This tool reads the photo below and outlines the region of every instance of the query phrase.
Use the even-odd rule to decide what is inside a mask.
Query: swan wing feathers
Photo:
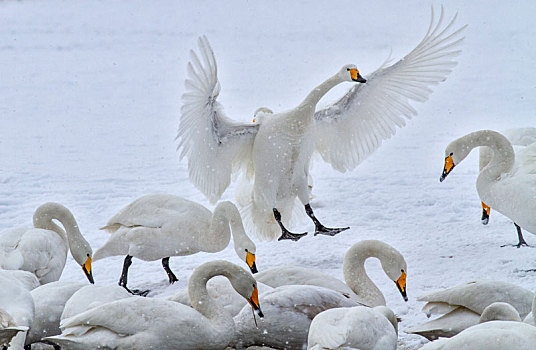
[[[417,47],[402,59],[390,66],[385,63],[368,77],[366,83],[356,85],[337,102],[325,109],[316,112],[314,116],[315,122],[316,149],[325,161],[331,164],[334,169],[343,172],[354,169],[357,165],[380,146],[383,140],[390,139],[396,132],[396,127],[404,127],[407,120],[418,113],[411,105],[411,101],[423,102],[427,100],[432,91],[431,86],[443,82],[457,63],[454,59],[461,51],[457,48],[464,38],[460,36],[465,26],[454,30],[455,16],[448,24],[444,25],[444,13],[442,8],[439,20],[434,26],[434,13],[432,8],[432,19],[427,33]]]
[[[189,177],[195,186],[213,203],[217,201],[230,183],[232,173],[240,168],[250,166],[253,141],[260,125],[240,124],[227,118],[224,114],[222,105],[216,100],[220,90],[220,85],[217,78],[217,69],[215,57],[207,39],[204,35],[198,39],[198,53],[191,51],[191,60],[188,64],[187,78],[185,82],[185,91],[182,97],[183,103],[177,137],[181,160],[186,157],[188,161]]]

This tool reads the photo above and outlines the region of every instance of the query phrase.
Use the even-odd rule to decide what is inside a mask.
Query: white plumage
[[[12,270],[24,270],[35,274],[42,285],[43,284],[59,280],[66,262],[67,254],[69,250],[75,260],[81,267],[89,281],[93,283],[91,267],[92,249],[80,232],[77,222],[71,212],[65,207],[58,203],[49,202],[37,207],[33,217],[34,228],[19,228],[4,231],[0,235],[0,268]],[[57,220],[62,224],[63,229],[52,221]]]
[[[232,121],[224,115],[222,105],[216,100],[220,91],[214,54],[206,38],[200,37],[198,53],[191,51],[180,122],[177,136],[181,159],[187,157],[190,181],[213,202],[217,201],[230,183],[232,174],[242,171],[253,177],[254,182],[249,198],[249,204],[243,209],[248,213],[247,218],[253,222],[260,237],[267,239],[283,238],[297,240],[302,236],[286,234],[284,227],[291,220],[296,197],[307,207],[309,200],[308,178],[311,156],[315,150],[336,169],[342,172],[353,169],[363,160],[396,132],[396,127],[405,126],[405,120],[417,114],[410,101],[425,102],[432,91],[430,87],[443,81],[457,63],[452,59],[460,53],[456,46],[464,39],[459,36],[464,27],[453,29],[454,19],[444,26],[443,10],[437,24],[433,15],[428,32],[416,48],[398,62],[390,66],[384,65],[367,77],[366,84],[356,85],[336,103],[325,109],[316,111],[316,106],[321,97],[333,87],[345,81],[365,82],[354,65],[346,65],[336,74],[312,90],[300,105],[289,111],[269,115],[259,124],[243,124]],[[315,223],[317,233],[333,235],[346,228],[330,230],[321,225],[312,213],[312,209],[306,207],[306,211]]]

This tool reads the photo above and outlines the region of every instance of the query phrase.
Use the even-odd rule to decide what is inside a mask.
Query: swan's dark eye
[[[450,156],[453,156],[453,153],[451,151]]]
[[[347,71],[350,71],[350,68],[347,68]]]
[[[248,249],[245,249],[246,252],[248,252]]]
[[[404,272],[404,269],[401,269],[401,272]]]

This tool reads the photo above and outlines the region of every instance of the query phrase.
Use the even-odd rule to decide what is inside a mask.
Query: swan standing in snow
[[[157,349],[161,350],[188,349],[224,349],[232,338],[235,328],[233,318],[207,294],[206,284],[209,279],[218,275],[222,275],[229,279],[235,290],[263,317],[259,303],[256,282],[250,273],[234,264],[224,261],[213,261],[197,267],[190,278],[188,286],[193,308],[167,300],[134,296],[98,306],[83,313],[62,321],[61,326],[64,333],[47,339],[63,347],[75,350],[98,349],[134,350]]]
[[[379,306],[372,308],[361,306],[356,307],[331,309],[318,314],[313,320],[309,330],[307,349],[314,350],[347,349],[374,350],[395,350],[397,346],[398,330],[398,322],[396,317],[392,310],[384,306]]]
[[[119,284],[129,291],[127,284],[128,269],[132,262],[132,256],[145,261],[152,261],[162,259],[162,264],[169,278],[169,282],[173,283],[178,280],[169,266],[169,257],[174,256],[182,256],[194,254],[198,252],[219,252],[228,246],[231,235],[230,224],[232,231],[234,246],[237,255],[247,263],[253,274],[257,272],[255,260],[256,245],[246,235],[239,212],[235,205],[227,201],[219,203],[213,213],[202,205],[177,196],[164,194],[153,194],[140,197],[121,210],[109,220],[106,226],[102,228],[112,233],[108,241],[94,253],[94,261],[111,256],[126,255]],[[145,294],[149,291],[133,291],[138,294]]]
[[[323,287],[303,285],[290,285],[279,287],[260,295],[260,302],[263,306],[265,317],[258,321],[258,326],[251,322],[252,314],[247,305],[234,318],[236,326],[236,331],[230,346],[240,349],[255,345],[261,345],[279,349],[302,349],[306,346],[309,329],[311,322],[320,312],[334,308],[359,306],[359,304],[335,291]]]
[[[346,284],[331,276],[316,270],[292,266],[286,266],[278,267],[264,271],[256,275],[256,280],[275,288],[284,285],[315,285],[335,290],[359,303],[372,307],[386,304],[383,294],[366,273],[364,264],[368,258],[373,257],[380,260],[383,270],[390,279],[394,281],[403,298],[407,301],[406,287],[407,265],[402,255],[393,247],[383,242],[376,240],[363,240],[353,245],[345,255],[343,263],[343,272]]]
[[[34,305],[32,297],[30,294],[30,288],[38,284],[37,278],[29,273],[22,271],[12,271],[0,269],[0,349],[6,349],[6,348],[19,350],[23,348],[28,329],[32,326],[34,315]]]
[[[523,148],[531,144],[536,142],[536,128],[532,127],[527,127],[523,128],[514,128],[501,131],[501,134],[507,138],[511,143],[516,153]],[[479,171],[481,171],[490,161],[492,157],[492,150],[488,147],[483,146],[479,150]],[[482,219],[481,217],[482,224],[487,225],[489,221],[490,207],[483,202],[481,202],[482,208]],[[523,245],[527,245],[521,235],[520,240]]]
[[[81,234],[77,223],[71,212],[65,207],[58,203],[49,202],[37,207],[33,217],[34,228],[21,228],[6,230],[0,234],[0,268],[11,270],[24,270],[34,273],[42,284],[59,280],[66,262],[67,254],[69,250],[75,261],[81,266],[84,273],[90,282],[94,283],[91,266],[92,258],[92,251],[91,247]],[[57,220],[63,225],[63,229],[52,221]]]
[[[297,108],[268,116],[259,124],[241,124],[228,119],[224,114],[222,105],[216,100],[220,91],[215,57],[206,37],[199,38],[199,53],[191,52],[179,128],[177,136],[181,159],[187,157],[190,181],[212,202],[216,202],[230,184],[232,173],[243,172],[255,178],[246,209],[248,220],[252,221],[260,237],[272,240],[276,238],[297,240],[306,235],[290,233],[286,227],[291,219],[296,198],[305,206],[305,211],[315,224],[315,234],[334,235],[348,228],[326,228],[315,216],[309,202],[308,174],[311,156],[315,150],[335,169],[342,172],[353,169],[387,139],[395,134],[397,128],[405,125],[405,119],[418,114],[409,101],[425,102],[432,91],[429,87],[443,81],[456,63],[453,58],[461,52],[455,47],[464,39],[459,36],[464,27],[453,30],[454,19],[443,27],[443,11],[436,25],[433,13],[428,32],[418,46],[401,60],[391,66],[383,65],[364,80],[354,64],[345,65],[334,75],[312,90]],[[353,86],[338,102],[328,108],[316,111],[317,102],[331,89],[342,82],[367,83]]]
[[[487,146],[494,152],[490,162],[480,172],[477,178],[476,187],[480,199],[489,206],[512,220],[517,230],[519,239],[518,248],[523,244],[522,228],[536,235],[536,143],[531,144],[516,154],[509,140],[498,132],[487,130],[481,130],[466,135],[451,142],[445,150],[445,162],[440,181],[444,180],[454,167],[464,160],[474,147]]]
[[[417,300],[427,302],[422,309],[429,316],[435,314],[441,314],[442,316],[424,324],[415,326],[407,330],[406,333],[418,334],[431,340],[441,337],[451,337],[472,326],[478,324],[481,315],[486,307],[495,302],[505,302],[513,306],[522,318],[530,312],[535,294],[526,289],[513,284],[500,281],[477,281],[467,283],[421,296]]]
[[[427,344],[420,349],[425,350],[503,350],[507,349],[524,350],[533,350],[536,343],[536,327],[520,322],[520,318],[515,309],[510,305],[506,303],[494,303],[486,307],[481,317],[480,323],[465,330],[453,337],[448,339],[441,339]]]
[[[25,349],[30,350],[30,345],[41,341],[43,337],[57,335],[61,333],[59,328],[60,320],[65,304],[72,295],[86,284],[80,282],[62,281],[56,281],[41,286],[35,289],[30,292],[35,306],[34,320],[26,338],[25,345]]]

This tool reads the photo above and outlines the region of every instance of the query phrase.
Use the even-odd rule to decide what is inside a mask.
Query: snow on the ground
[[[427,30],[432,3],[439,13],[440,1],[293,1],[78,1],[0,1],[0,229],[30,225],[34,208],[47,201],[58,201],[71,209],[88,241],[95,249],[104,243],[109,234],[98,230],[115,212],[137,197],[149,193],[173,193],[209,205],[205,198],[188,182],[186,164],[178,161],[174,141],[189,49],[194,48],[198,36],[206,33],[215,51],[222,88],[220,99],[230,117],[249,122],[256,108],[266,106],[278,111],[294,107],[311,89],[347,63],[355,63],[365,76],[379,66],[391,52],[396,60],[412,50]],[[536,266],[536,249],[499,247],[517,240],[512,222],[493,211],[489,226],[481,226],[479,200],[474,185],[477,174],[477,151],[457,167],[444,183],[439,183],[446,145],[455,138],[478,129],[500,129],[535,125],[536,77],[534,66],[536,29],[533,24],[535,1],[499,1],[471,2],[459,0],[444,4],[448,17],[459,11],[458,25],[469,23],[459,63],[447,81],[438,86],[428,102],[415,105],[420,114],[351,173],[340,174],[321,162],[314,162],[314,206],[317,216],[327,225],[351,225],[351,229],[335,237],[309,236],[298,242],[257,242],[257,264],[260,271],[282,263],[321,269],[342,279],[341,261],[347,248],[361,239],[380,239],[396,247],[407,258],[409,302],[405,304],[394,285],[383,273],[377,261],[367,261],[368,272],[384,293],[390,307],[402,318],[399,349],[417,349],[425,340],[403,333],[406,328],[426,320],[415,297],[430,291],[477,279],[495,279],[512,282],[536,292],[536,272],[523,272]],[[195,266],[212,259],[226,259],[242,265],[231,246],[220,253],[171,258],[171,266],[181,281],[170,287],[159,261],[148,263],[134,259],[128,280],[131,287],[153,288],[153,295],[170,293],[183,287]],[[93,275],[99,284],[118,283],[123,256],[95,262]],[[86,280],[70,256],[61,279]],[[313,225],[305,220],[296,230],[313,230]],[[526,232],[526,241],[536,247],[536,237]],[[334,99],[350,85],[346,85],[329,96]],[[233,199],[232,187],[224,195],[224,199]]]

